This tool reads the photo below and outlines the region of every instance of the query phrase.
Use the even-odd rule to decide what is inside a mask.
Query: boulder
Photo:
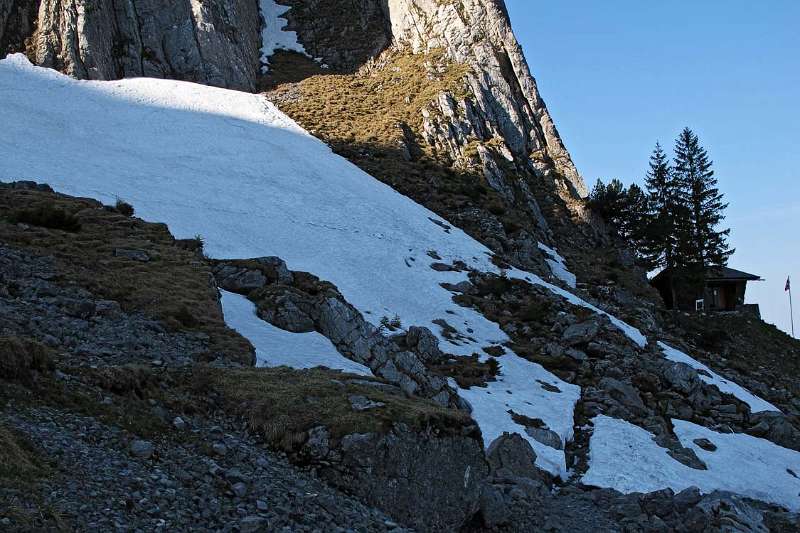
[[[488,469],[479,433],[466,428],[457,434],[446,434],[429,430],[414,430],[402,424],[395,424],[388,434],[354,434],[343,437],[337,451],[341,459],[335,461],[327,460],[318,469],[319,475],[326,481],[355,494],[368,504],[379,507],[398,520],[421,531],[455,531],[465,524],[479,509],[481,496]]]
[[[636,389],[629,384],[613,378],[606,377],[601,379],[598,384],[598,388],[607,394],[614,401],[619,404],[632,413],[640,415],[646,413],[647,410]]]
[[[129,446],[130,453],[134,456],[141,459],[149,459],[154,452],[154,445],[150,442],[142,440],[133,440]]]
[[[586,321],[570,325],[566,328],[562,334],[562,343],[567,346],[587,345],[597,337],[604,322],[602,319],[609,320],[602,315],[598,315]]]
[[[439,349],[439,339],[427,328],[415,326],[411,326],[405,336],[404,341],[405,348],[417,354],[417,355],[423,363],[428,363],[435,364],[440,363],[447,359],[447,355]]]
[[[486,452],[491,471],[495,475],[504,475],[512,477],[526,477],[537,480],[541,479],[544,473],[535,466],[536,454],[530,444],[518,434],[504,433],[490,444]]]

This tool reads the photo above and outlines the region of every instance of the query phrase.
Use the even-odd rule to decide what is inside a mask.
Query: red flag
[[[788,276],[787,279],[785,287],[785,291],[790,291],[790,279]]]

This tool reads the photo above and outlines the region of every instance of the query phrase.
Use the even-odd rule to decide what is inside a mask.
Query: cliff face
[[[569,189],[568,195],[586,195],[586,188],[560,138],[550,115],[540,96],[521,49],[511,28],[504,2],[495,0],[463,0],[451,2],[440,2],[433,0],[389,0],[389,14],[394,42],[417,52],[439,48],[444,49],[451,60],[471,66],[467,82],[475,99],[473,103],[477,116],[458,132],[465,138],[472,136],[485,141],[487,137],[501,138],[516,159],[530,159],[535,171],[547,175],[554,169],[565,178],[560,184]],[[425,130],[438,137],[439,142],[446,138],[448,125],[430,121]],[[443,107],[442,111],[446,116],[449,109]],[[468,104],[459,103],[465,111]]]
[[[586,194],[587,190],[559,136],[511,28],[504,2],[496,0],[353,0],[345,3],[328,0],[283,0],[293,8],[284,15],[310,55],[339,71],[352,71],[371,58],[378,59],[368,70],[381,69],[380,57],[404,52],[419,55],[442,52],[447,61],[465,67],[462,87],[457,91],[443,91],[421,111],[424,117],[419,140],[434,148],[438,154],[445,154],[456,167],[478,166],[490,186],[503,196],[505,203],[521,206],[536,220],[542,237],[548,232],[530,189],[530,178],[536,176],[555,186],[555,191],[565,202],[572,203]],[[503,171],[503,160],[514,163],[513,172]],[[321,12],[326,23],[320,24],[318,16]]]
[[[587,191],[559,137],[511,29],[502,0],[462,0],[445,2],[434,0],[282,0],[291,9],[285,16],[310,55],[338,72],[353,72],[388,48],[419,54],[442,50],[450,62],[468,66],[464,80],[468,91],[462,99],[443,93],[426,112],[422,132],[425,141],[464,167],[477,148],[477,160],[490,186],[499,191],[507,202],[535,204],[528,187],[505,175],[497,158],[511,159],[523,174],[530,172],[555,182],[558,194],[569,202]],[[182,0],[166,3],[153,0],[0,0],[0,51],[26,50],[33,62],[85,79],[111,79],[142,76],[181,79],[217,86],[252,91],[257,85],[262,20],[257,0]],[[542,222],[537,207],[534,216]]]
[[[0,42],[6,50],[25,48],[32,61],[39,65],[54,68],[78,78],[103,80],[130,77],[174,78],[241,90],[253,90],[259,65],[260,29],[261,23],[256,0],[229,0],[210,2],[195,0],[181,0],[166,2],[155,0],[74,0],[0,0]],[[34,24],[27,23],[35,11]]]

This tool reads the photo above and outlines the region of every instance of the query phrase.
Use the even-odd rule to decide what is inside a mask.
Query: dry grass
[[[210,283],[210,268],[200,254],[190,251],[176,242],[165,225],[147,222],[121,214],[116,209],[104,207],[98,202],[38,191],[0,188],[0,220],[0,242],[38,255],[55,257],[60,282],[81,286],[98,296],[119,302],[126,312],[139,311],[160,320],[170,329],[200,331],[210,335],[210,352],[246,363],[251,363],[250,347],[246,340],[225,325],[215,289]],[[44,209],[65,212],[78,221],[80,230],[67,234],[62,230],[30,225],[24,226],[8,221],[9,216],[21,209],[34,212]],[[114,255],[115,249],[132,249],[145,251],[151,259],[145,263]]]
[[[28,384],[33,383],[37,374],[52,371],[53,365],[50,351],[42,345],[33,341],[16,337],[0,337],[0,379]]]
[[[474,386],[482,387],[486,387],[488,382],[494,380],[499,371],[502,360],[494,357],[488,358],[486,362],[481,362],[476,354],[470,357],[457,357],[447,362],[441,364],[429,366],[429,370],[438,375],[455,379],[459,386],[467,389]]]
[[[294,370],[288,368],[224,370],[206,368],[197,370],[193,377],[196,392],[206,393],[212,391],[219,395],[229,410],[243,416],[254,430],[263,435],[273,447],[293,452],[305,440],[307,431],[316,426],[325,426],[334,439],[353,433],[386,432],[396,423],[403,423],[415,429],[433,428],[440,431],[460,433],[463,428],[472,425],[470,417],[465,413],[445,408],[427,400],[407,397],[372,386],[354,383],[353,379],[375,381],[324,369]],[[349,400],[349,395],[361,395],[375,402],[382,402],[384,406],[364,411],[354,411]]]
[[[24,482],[39,477],[46,470],[30,444],[18,434],[5,427],[0,422],[0,478],[5,484],[11,482]]]
[[[279,88],[275,95],[282,108],[318,137],[326,141],[356,144],[371,144],[396,145],[403,136],[398,124],[405,124],[416,132],[420,131],[423,117],[421,111],[445,92],[465,96],[465,77],[469,67],[447,61],[439,51],[427,54],[388,53],[356,74],[337,74],[313,76],[299,84],[300,97],[296,99],[281,98]]]
[[[51,473],[51,469],[31,443],[23,435],[6,427],[0,421],[0,518],[9,518],[12,524],[2,531],[68,531],[66,524],[58,512],[50,505],[44,502],[43,497],[47,478]]]

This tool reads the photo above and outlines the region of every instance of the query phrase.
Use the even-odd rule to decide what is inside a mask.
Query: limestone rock
[[[58,69],[77,78],[106,80],[140,76],[177,79],[242,90],[254,90],[259,65],[260,33],[261,22],[257,1],[239,0],[162,2],[158,0],[108,0],[64,2],[57,0],[1,0],[0,5],[0,30],[5,20],[14,21],[8,16],[9,6],[29,11],[39,2],[35,33],[22,36],[30,38],[27,53],[36,64]],[[5,46],[0,53],[13,47]],[[0,32],[0,44],[5,41]]]
[[[528,477],[538,479],[542,472],[535,467],[536,454],[529,443],[518,434],[504,433],[490,444],[486,452],[489,464],[493,473],[499,473],[508,475]]]

